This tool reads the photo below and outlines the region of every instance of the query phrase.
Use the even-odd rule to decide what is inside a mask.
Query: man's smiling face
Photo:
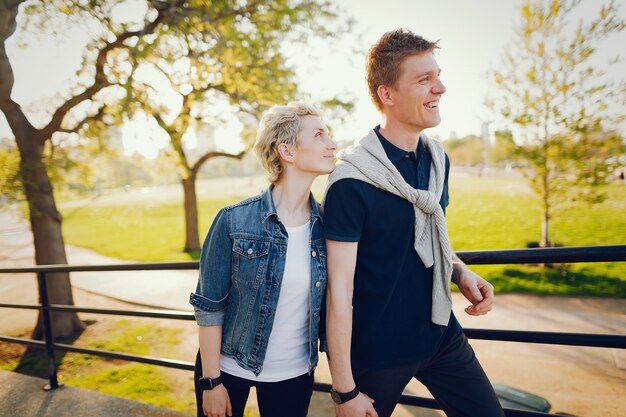
[[[387,114],[403,124],[412,126],[418,131],[437,126],[441,121],[439,110],[439,100],[446,89],[439,77],[441,71],[432,53],[424,53],[407,56],[401,64],[401,74],[394,86],[389,87],[390,96],[392,103],[388,108]]]

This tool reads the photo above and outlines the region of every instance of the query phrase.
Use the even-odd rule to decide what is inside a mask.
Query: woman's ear
[[[293,162],[293,154],[290,148],[287,144],[283,143],[282,143],[278,145],[277,150],[279,155],[282,161],[283,160],[289,162]]]

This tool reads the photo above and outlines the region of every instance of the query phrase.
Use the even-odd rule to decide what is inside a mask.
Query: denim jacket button
[[[250,247],[247,251],[247,252],[250,256],[253,252],[253,249],[251,248]]]
[[[319,281],[318,280],[315,284],[315,287],[319,288],[321,286],[321,282]]]
[[[311,255],[313,256],[311,257],[316,257],[317,253],[316,255],[316,251],[312,251]]]

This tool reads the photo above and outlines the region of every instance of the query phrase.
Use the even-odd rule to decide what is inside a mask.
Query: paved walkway
[[[70,275],[73,287],[133,303],[156,307],[192,311],[188,302],[189,294],[195,287],[197,279],[197,270],[187,271],[127,271],[105,272],[75,272]],[[0,210],[0,267],[35,265],[31,231],[28,223],[13,210]],[[131,263],[133,261],[124,261],[104,256],[88,249],[66,245],[68,263],[74,265],[93,265]],[[0,274],[0,287],[7,296],[10,291],[18,291],[21,300],[24,296],[32,299],[28,294],[34,287],[34,281],[23,275],[24,281],[18,281],[14,279],[15,274],[10,275]]]
[[[129,417],[190,417],[190,415],[113,396],[90,390],[66,386],[56,390],[47,392],[40,388],[46,384],[46,380],[13,372],[0,371],[0,416],[5,417]]]

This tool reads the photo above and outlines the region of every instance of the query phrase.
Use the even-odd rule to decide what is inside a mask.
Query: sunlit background
[[[451,242],[456,251],[525,248],[541,245],[543,211],[541,197],[523,176],[534,161],[514,158],[524,134],[483,103],[498,90],[488,74],[499,68],[503,51],[517,52],[514,28],[521,21],[520,0],[336,0],[342,17],[350,17],[354,22],[348,33],[324,39],[311,35],[307,45],[285,43],[281,46],[290,66],[295,69],[302,100],[318,104],[332,97],[355,103],[353,111],[344,118],[330,112],[325,116],[337,141],[344,145],[366,134],[381,119],[367,93],[363,61],[369,47],[385,32],[402,26],[440,44],[436,56],[447,90],[440,104],[443,123],[427,133],[444,141],[453,164],[450,177],[451,205],[445,210]],[[219,209],[267,188],[267,180],[251,151],[241,159],[214,157],[199,169],[196,187],[180,187],[190,177],[189,166],[214,149],[236,154],[245,148],[241,140],[244,119],[236,109],[212,97],[202,103],[212,123],[193,122],[183,137],[184,164],[156,119],[142,110],[121,113],[123,123],[105,128],[104,147],[86,131],[69,135],[57,132],[46,144],[45,159],[62,221],[62,237],[39,233],[38,251],[65,245],[68,257],[60,263],[87,264],[191,260],[200,257],[199,245]],[[462,313],[466,302],[456,293],[455,311],[465,327],[529,331],[626,334],[626,263],[620,262],[535,265],[475,265],[471,268],[491,282],[498,293],[498,307],[486,317],[474,318]],[[544,397],[559,411],[587,417],[623,417],[623,400],[626,396],[626,350],[471,341],[491,380]],[[7,52],[16,77],[12,96],[36,128],[49,123],[50,113],[93,79],[76,79],[90,38],[88,17],[80,16],[85,27],[69,29],[60,26],[56,37],[21,26],[7,41]],[[135,365],[65,356],[59,374],[68,387],[79,386],[188,412],[196,412],[190,374],[177,370],[161,374]],[[577,199],[551,213],[550,244],[557,246],[585,246],[594,251],[605,245],[623,245],[626,234],[626,154],[605,149],[616,169],[602,171],[608,181],[599,188],[607,199],[592,206]],[[71,273],[77,305],[111,307],[109,298],[170,309],[189,310],[188,296],[196,284],[197,271],[148,271],[129,280],[131,273]],[[80,346],[94,346],[113,351],[124,345],[126,353],[192,360],[197,350],[195,323],[187,322],[185,329],[160,320],[151,324],[94,316],[94,323],[76,343]],[[31,265],[35,251],[21,183],[7,200],[0,186],[0,266]],[[173,90],[164,74],[142,63],[133,78],[149,85],[160,115],[168,125],[182,108],[182,94]],[[603,41],[592,62],[615,82],[626,78],[626,61],[607,67],[606,62],[626,51],[626,29]],[[37,303],[34,279],[29,286],[0,273],[0,302]],[[0,324],[0,334],[18,329],[29,334],[35,317],[26,317],[23,309],[5,309]],[[146,0],[121,0],[114,10],[116,22],[144,21]],[[568,17],[571,26],[563,30],[571,34],[579,20],[590,21],[609,0],[584,0]],[[0,157],[12,151],[14,169],[3,171],[18,179],[19,155],[4,117],[0,112]],[[563,174],[557,170],[552,188],[569,195],[593,180],[558,182],[576,176],[573,169]],[[2,342],[0,346],[0,371],[16,368],[22,354]],[[326,394],[315,393],[312,417],[332,415],[332,404]],[[585,173],[594,165],[584,158],[563,158],[555,151],[557,158]],[[315,196],[321,199],[326,183],[322,176],[312,185]],[[328,369],[321,365],[316,374],[317,381],[331,383]],[[415,382],[407,388],[411,394],[428,395],[426,389]],[[114,62],[108,69],[129,71],[129,62]],[[191,190],[197,199],[195,219],[187,200]],[[602,136],[586,148],[596,153],[607,137]],[[184,58],[172,65],[185,74]],[[609,133],[615,127],[610,119],[601,133]],[[593,116],[603,115],[602,110],[588,107]],[[626,108],[612,108],[614,114],[626,114]],[[620,17],[626,17],[626,4],[621,4]],[[409,417],[407,410],[393,416]],[[551,193],[553,201],[565,200]],[[84,117],[85,107],[75,112]],[[77,120],[64,120],[71,127]]]
[[[333,96],[355,101],[354,111],[346,120],[338,122],[329,117],[336,138],[344,143],[362,136],[381,119],[369,99],[364,78],[364,56],[370,45],[384,32],[400,27],[405,27],[431,40],[439,40],[438,62],[442,70],[442,78],[448,90],[440,104],[443,123],[427,133],[443,140],[473,134],[480,135],[482,122],[489,122],[491,131],[502,129],[514,129],[483,104],[493,88],[487,75],[490,70],[498,67],[503,49],[511,42],[520,3],[512,0],[494,1],[484,0],[466,1],[460,0],[432,1],[414,0],[406,1],[342,0],[339,4],[354,21],[353,29],[340,44],[313,38],[307,48],[285,44],[285,48],[298,75],[300,86],[306,95],[303,99],[318,102]],[[38,109],[48,99],[63,90],[81,64],[81,52],[87,40],[83,32],[66,32],[61,41],[41,39],[24,49],[10,42],[8,52],[15,70],[16,79],[13,98],[26,109]],[[126,154],[138,153],[150,158],[157,157],[158,150],[167,146],[169,139],[150,117],[136,116],[121,127],[121,138]],[[243,147],[240,140],[242,124],[233,116],[225,118],[224,124],[215,129],[213,141],[219,149],[238,153]],[[609,38],[594,59],[601,65],[624,50],[626,31]],[[180,105],[179,95],[168,89],[167,82],[146,70],[142,77],[159,86],[162,100],[174,109]],[[130,0],[118,8],[119,19],[145,14],[143,2]],[[582,2],[572,15],[572,23],[581,18],[596,15],[601,5],[599,1]],[[618,79],[626,74],[626,61],[609,68],[609,75]],[[188,149],[199,145],[197,132],[190,131],[185,139]],[[0,137],[12,137],[3,115],[0,115]],[[41,67],[46,67],[45,77],[41,76]],[[233,110],[223,107],[224,114]]]

